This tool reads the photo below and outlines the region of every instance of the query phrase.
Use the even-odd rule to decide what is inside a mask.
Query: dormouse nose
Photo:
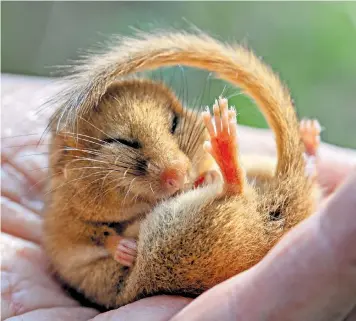
[[[188,168],[188,160],[183,157],[178,157],[170,162],[169,165],[164,168],[161,174],[161,180],[162,188],[168,192],[173,193],[183,188],[186,179]]]

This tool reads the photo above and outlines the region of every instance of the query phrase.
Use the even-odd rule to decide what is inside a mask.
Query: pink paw
[[[317,154],[320,143],[320,137],[321,127],[318,121],[316,120],[307,119],[303,119],[300,123],[300,131],[301,137],[305,147],[306,154],[309,156],[316,156]]]
[[[137,245],[135,240],[133,239],[123,238],[119,243],[116,249],[115,256],[114,254],[114,259],[119,263],[123,265],[128,267],[132,266],[135,260],[136,256]]]
[[[317,161],[317,156],[320,143],[320,138],[321,126],[317,120],[303,119],[300,123],[300,132],[301,138],[305,148],[305,167],[306,175],[311,178],[315,180],[317,173],[316,165]]]

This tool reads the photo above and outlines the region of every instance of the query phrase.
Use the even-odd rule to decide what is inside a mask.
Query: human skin
[[[17,152],[5,145],[2,151],[2,215],[1,219],[2,285],[2,320],[9,318],[13,320],[89,320],[95,316],[95,320],[167,320],[183,309],[173,320],[226,320],[237,319],[262,320],[288,320],[288,315],[290,320],[326,320],[324,314],[333,316],[334,311],[346,315],[356,304],[356,254],[353,244],[356,244],[356,176],[352,160],[354,155],[350,152],[349,158],[344,161],[336,155],[333,159],[320,162],[320,181],[331,192],[350,175],[349,181],[339,189],[317,213],[286,235],[264,260],[249,270],[217,286],[195,300],[179,297],[158,296],[141,300],[116,310],[101,314],[95,310],[83,307],[66,295],[47,270],[48,262],[41,246],[41,214],[29,201],[42,198],[44,193],[40,182],[46,175],[46,169],[32,170],[25,166],[29,161],[29,157],[15,157],[25,149],[31,149],[32,138],[16,138]],[[245,139],[249,139],[249,130],[246,129]],[[32,166],[36,166],[36,159],[33,155]],[[35,183],[38,188],[29,188]],[[257,146],[256,137],[251,136]],[[275,315],[275,311],[280,311],[280,315]],[[335,317],[329,320],[339,320]]]
[[[230,279],[208,291],[195,300],[180,297],[160,296],[143,299],[118,309],[103,313],[81,306],[64,292],[48,271],[48,261],[41,245],[41,204],[44,194],[43,181],[46,177],[46,154],[41,154],[46,145],[39,149],[35,146],[38,136],[14,136],[34,132],[28,124],[25,132],[23,127],[17,127],[19,118],[11,115],[12,109],[2,109],[6,127],[13,129],[11,138],[2,139],[1,234],[1,296],[1,320],[102,320],[170,320],[172,316],[176,320],[344,320],[356,320],[356,219],[356,174],[355,170],[356,152],[322,144],[318,167],[319,181],[331,197],[315,214],[288,233],[270,253],[258,264],[249,270]],[[269,155],[274,153],[273,139],[269,131],[251,129],[239,126],[239,139],[242,151]],[[27,105],[22,105],[23,114],[26,114]]]

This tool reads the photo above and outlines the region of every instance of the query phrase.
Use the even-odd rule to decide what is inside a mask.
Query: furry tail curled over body
[[[239,87],[247,94],[254,99],[262,111],[275,134],[278,154],[277,174],[286,174],[291,170],[299,172],[304,170],[304,166],[302,154],[303,150],[298,129],[298,122],[290,95],[275,73],[250,51],[239,45],[228,45],[216,40],[204,33],[195,34],[181,32],[142,34],[136,38],[122,38],[117,44],[113,44],[106,53],[90,57],[85,63],[77,68],[75,73],[68,77],[68,86],[55,98],[60,108],[54,118],[58,121],[66,119],[66,124],[74,124],[77,116],[85,114],[96,106],[110,84],[119,78],[135,73],[178,64],[207,70],[215,73],[221,78]]]

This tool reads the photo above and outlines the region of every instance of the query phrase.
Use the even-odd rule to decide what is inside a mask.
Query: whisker
[[[225,98],[228,100],[234,97],[239,96],[245,94],[242,92],[239,92],[235,93]]]
[[[198,98],[196,98],[192,108],[193,112],[194,118],[190,120],[190,125],[188,128],[188,133],[186,133],[187,137],[187,141],[185,141],[183,145],[187,151],[187,153],[190,153],[190,143],[192,136],[193,135],[194,135],[196,130],[197,130],[195,125],[198,123],[199,115],[199,111],[198,113],[197,109],[200,110],[203,97],[205,93],[207,80],[209,80],[210,74],[209,74],[203,88],[203,90],[200,96],[200,102],[198,105]]]
[[[105,136],[110,138],[115,139],[114,137],[106,133],[91,123],[84,118],[80,116],[79,115],[80,119],[81,119],[97,130],[104,134]]]
[[[211,76],[214,75],[210,72],[207,78],[209,79],[209,84],[208,95],[208,99],[210,102],[211,98],[211,85],[212,81],[211,80]]]
[[[188,150],[190,154],[191,153],[194,151],[193,156],[199,146],[201,136],[203,133],[205,129],[204,124],[200,123],[198,126],[194,126],[194,130],[191,135],[189,142],[189,146]],[[200,119],[197,119],[197,123],[198,121]],[[197,125],[196,123],[195,125]]]
[[[114,170],[112,170],[107,173],[109,174],[106,174],[104,178],[102,183],[101,188],[103,188],[105,181],[110,174],[116,171]]]
[[[103,177],[99,177],[99,178],[92,181],[85,185],[81,188],[77,190],[71,198],[67,201],[67,205],[69,205],[71,200],[77,195],[89,187],[95,185],[93,184],[100,180],[104,178]],[[83,212],[91,205],[95,204],[95,202],[101,194],[99,192],[96,197],[94,197],[92,201],[88,203],[88,204],[84,209],[83,207],[82,212]]]
[[[201,97],[200,101],[199,106],[202,106],[203,105],[203,101],[205,94],[207,86],[207,82],[208,83],[210,84],[211,80],[211,77],[212,73],[209,73],[204,83],[204,88],[203,86],[202,94],[199,96]]]
[[[128,195],[131,189],[133,183],[136,179],[136,177],[134,177],[131,181],[128,189],[123,200],[123,203],[125,203],[127,195]]]
[[[192,157],[194,157],[199,147],[200,141],[200,139],[205,129],[205,127],[204,126],[200,126],[200,131],[196,137],[195,141],[192,144],[191,150],[192,152]]]
[[[82,137],[77,137],[81,135],[79,133],[78,136],[76,136],[72,134],[67,133],[66,135],[71,136],[69,137],[74,137],[78,140],[82,142],[84,141],[90,143],[90,144],[94,144],[101,147],[102,146],[104,146],[102,145],[107,143],[105,142],[101,143],[97,141],[87,139]]]
[[[100,142],[104,144],[105,143],[106,143],[105,141],[99,138],[83,134],[79,133],[67,132],[63,132],[64,134],[74,136],[79,136],[94,140]]]
[[[172,88],[172,85],[173,79],[175,76],[175,75],[177,68],[173,68],[173,75],[171,77],[168,87],[171,88]]]
[[[126,177],[126,175],[130,168],[128,168],[124,173],[124,175],[122,176]]]
[[[83,177],[82,175],[81,177],[68,181],[66,181],[55,188],[50,190],[49,191],[45,193],[45,196],[51,193],[52,193],[62,187],[79,180],[87,178],[92,176],[97,175],[102,173],[102,171],[97,171],[99,172],[92,173],[88,175]]]
[[[75,163],[73,162],[80,161],[86,161],[100,163],[108,165],[111,165],[111,163],[103,161],[90,158],[80,156],[72,155],[73,159],[74,158],[76,159],[72,161],[71,162]]]
[[[34,190],[35,188],[36,190],[38,186],[42,184],[47,180],[51,178],[57,174],[55,173],[51,175],[48,175],[42,179],[37,181],[36,183],[31,185],[28,190],[30,192]]]
[[[188,135],[187,150],[189,154],[191,151],[191,147],[192,139],[196,133],[198,126],[195,126],[198,124],[200,117],[200,113],[197,111],[195,111],[194,116],[195,116],[191,123],[190,130]],[[194,107],[194,109],[196,108],[200,109],[200,107]]]
[[[95,150],[88,149],[84,149],[69,147],[65,147],[65,148],[61,150],[66,151],[78,151],[86,153],[97,156],[99,155],[100,157],[101,153]]]
[[[76,158],[65,165],[68,166],[73,163],[83,161],[87,161],[97,163],[102,163],[108,165],[109,167],[112,166],[115,168],[120,169],[118,168],[125,169],[130,169],[132,164],[123,162],[121,164],[103,161],[97,160],[95,159],[78,156],[73,155],[70,157]]]
[[[153,195],[154,195],[154,191],[152,187],[152,185],[153,184],[149,183],[150,190],[151,190]]]
[[[59,149],[55,152],[66,151],[70,150],[73,151],[77,151],[82,152],[96,156],[110,156],[113,154],[107,154],[102,151],[100,151],[95,149],[85,148],[64,147],[66,148]],[[128,150],[125,154],[125,157],[129,159],[125,160],[120,160],[120,163],[128,166],[132,165],[132,162],[137,162],[137,153],[133,152],[132,150]],[[159,169],[158,165],[152,163],[152,168],[153,166],[157,170]],[[89,141],[85,139],[83,139],[85,138],[78,137],[78,139],[86,141]],[[115,164],[117,164],[117,160],[121,155],[118,155],[117,159],[115,161]],[[91,142],[93,143],[102,146],[102,145],[96,142]],[[29,156],[28,154],[26,155],[22,155],[28,157]],[[69,135],[74,135],[71,133],[69,133]],[[89,137],[91,136],[84,135],[84,136]],[[72,155],[68,155],[72,157],[74,156]],[[35,154],[31,154],[32,156]],[[82,134],[77,134],[80,135]]]
[[[37,133],[28,133],[30,134],[25,134],[10,136],[1,137],[1,140],[16,138],[28,136],[38,136],[41,134]]]
[[[132,199],[131,200],[132,203],[135,203],[137,201],[139,194],[135,193]]]
[[[58,174],[56,173],[53,174],[48,176],[40,180],[36,183],[32,185],[31,186],[29,190],[29,191],[33,190],[33,188],[39,185],[48,179],[52,178],[54,176]],[[65,170],[70,171],[86,169],[103,169],[101,170],[106,171],[106,169],[98,166],[94,167],[88,167],[70,168]],[[31,170],[29,171],[40,170],[38,169],[33,169],[35,170]],[[52,168],[50,167],[43,167],[46,168]],[[42,169],[44,168],[39,168]],[[100,172],[95,172],[98,173]]]
[[[224,94],[227,86],[226,83],[220,95],[219,96],[219,97],[223,97]]]
[[[119,183],[113,186],[113,187],[108,189],[102,194],[100,195],[103,197],[111,191],[121,186],[121,183]],[[120,181],[118,182],[120,182],[125,179],[127,178],[125,177],[122,177],[118,178],[114,178],[111,182],[110,180],[110,184],[114,182]],[[93,199],[95,200],[97,199],[99,195]]]
[[[191,122],[191,118],[193,114],[192,110],[189,110],[189,113],[187,110],[187,118],[186,116],[184,126],[183,128],[182,147],[186,148],[188,140],[189,139],[187,134],[189,130]]]
[[[66,170],[74,170],[72,171],[76,170],[89,169],[97,169],[102,168],[104,167],[94,166],[86,166],[86,167],[70,168]],[[27,171],[35,171],[47,169],[54,169],[54,167],[47,166],[45,167],[41,167],[29,170]]]

